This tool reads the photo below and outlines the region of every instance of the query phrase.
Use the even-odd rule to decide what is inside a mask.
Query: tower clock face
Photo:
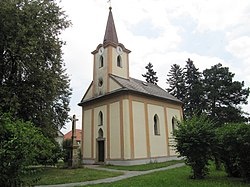
[[[104,48],[102,46],[98,51],[99,55],[102,55],[104,51]]]
[[[123,52],[123,51],[121,47],[119,46],[117,46],[117,52],[120,56]]]

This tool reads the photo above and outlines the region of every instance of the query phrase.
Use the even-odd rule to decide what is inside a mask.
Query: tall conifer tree
[[[185,81],[186,90],[184,102],[184,108],[185,116],[187,117],[191,117],[195,114],[193,113],[198,113],[202,112],[203,105],[203,101],[204,93],[202,84],[201,79],[202,76],[198,69],[199,68],[196,68],[193,62],[193,61],[188,58],[189,59],[185,62],[187,63],[184,69]]]
[[[145,67],[147,70],[148,71],[144,74],[141,75],[146,78],[146,82],[155,84],[156,86],[158,81],[158,76],[157,78],[156,73],[153,69],[153,65],[149,62],[147,66]]]
[[[185,83],[183,70],[179,65],[175,64],[174,63],[171,67],[171,68],[168,75],[167,81],[166,83],[170,86],[167,89],[168,92],[182,101],[184,101],[185,95]]]

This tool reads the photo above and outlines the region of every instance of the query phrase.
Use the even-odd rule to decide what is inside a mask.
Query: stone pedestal
[[[79,155],[78,150],[79,146],[76,141],[76,121],[78,121],[78,119],[76,119],[75,115],[73,115],[72,122],[72,134],[71,149],[71,153],[69,163],[69,167],[74,168],[80,167],[79,166]]]

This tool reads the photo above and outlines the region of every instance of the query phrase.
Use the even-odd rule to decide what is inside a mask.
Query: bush
[[[212,157],[212,148],[214,143],[215,137],[215,133],[213,129],[213,123],[203,114],[199,116],[195,116],[190,119],[186,119],[178,124],[178,128],[174,132],[176,144],[175,146],[177,151],[180,155],[184,157],[187,165],[191,166],[192,170],[192,178],[196,179],[200,179],[205,177],[208,172],[208,162]]]
[[[33,170],[29,168],[29,166],[37,163],[36,158],[41,154],[51,155],[52,153],[53,145],[48,139],[44,137],[40,130],[35,127],[29,122],[24,122],[20,120],[13,120],[6,114],[0,116],[0,161],[1,159],[0,168],[0,186],[10,187],[15,186],[15,187],[27,185],[30,185],[37,180],[29,181],[25,180],[22,176],[28,173],[33,173]]]
[[[250,126],[246,124],[228,124],[218,129],[217,133],[218,143],[220,148],[219,151],[220,158],[224,165],[226,171],[230,177],[243,177],[246,181],[250,181],[250,169],[249,171],[250,165]]]
[[[250,182],[250,126],[245,124],[241,124],[238,128],[237,130],[237,134],[239,135],[237,139],[238,144],[240,148],[239,155],[238,153],[239,159],[239,163],[240,167],[241,177],[242,177],[248,182]]]
[[[40,153],[36,159],[38,164],[41,164],[46,166],[47,165],[54,165],[52,166],[56,165],[59,159],[63,158],[63,152],[58,142],[57,142],[53,140],[51,142],[51,149],[49,151],[45,149],[41,152]]]
[[[63,157],[64,163],[68,163],[69,159],[71,159],[71,153],[72,141],[71,139],[67,139],[63,141]]]
[[[238,159],[237,157],[239,149],[238,148],[236,140],[237,139],[236,128],[238,126],[232,125],[226,125],[218,129],[217,133],[218,143],[218,148],[219,154],[220,159],[224,165],[226,171],[229,177],[240,177],[240,173]]]

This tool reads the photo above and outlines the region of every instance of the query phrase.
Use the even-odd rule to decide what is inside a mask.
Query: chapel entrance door
[[[105,153],[104,146],[104,140],[99,140],[98,143],[98,162],[104,162],[104,157]]]

